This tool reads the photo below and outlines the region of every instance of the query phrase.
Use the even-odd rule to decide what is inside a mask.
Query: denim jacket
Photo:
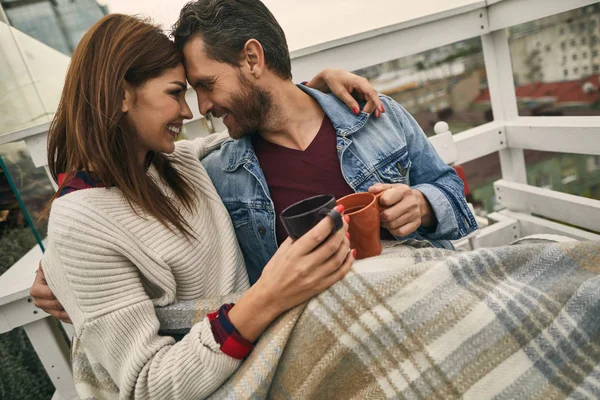
[[[453,169],[444,163],[412,116],[396,102],[386,96],[380,96],[386,110],[379,120],[364,112],[354,115],[337,97],[300,85],[299,87],[317,101],[333,123],[337,133],[337,147],[342,173],[349,186],[357,192],[367,191],[369,187],[378,182],[407,184],[423,193],[430,203],[437,219],[436,229],[420,228],[402,240],[412,239],[425,240],[437,247],[453,248],[448,240],[456,240],[477,229],[477,224],[465,201],[462,182]],[[230,214],[245,260],[251,284],[255,283],[267,263],[277,250],[275,210],[265,179],[249,137],[238,140],[225,140],[220,149],[210,154],[202,161],[216,188]]]

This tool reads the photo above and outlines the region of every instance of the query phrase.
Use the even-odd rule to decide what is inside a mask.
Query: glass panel
[[[41,100],[41,96],[33,82],[22,55],[15,41],[16,36],[20,33],[4,23],[0,22],[0,135],[27,127],[36,125],[48,121],[47,113]]]
[[[600,25],[600,4],[596,4],[510,28],[510,44],[520,116],[589,116],[600,115]],[[597,168],[599,156],[591,156],[532,151],[525,151],[528,181],[529,184],[571,194],[599,199],[600,170]]]
[[[46,205],[54,193],[54,189],[44,168],[36,168],[32,161],[24,141],[0,145],[0,166],[4,177],[1,188],[5,201],[4,205],[0,204],[0,211],[11,223],[6,226],[6,233],[14,229],[26,227],[31,223],[34,237],[42,240],[47,234],[47,221],[43,216]],[[33,246],[29,246],[24,252],[28,251]]]
[[[487,80],[480,38],[475,38],[359,70],[355,72],[367,78],[376,89],[396,100],[413,115],[428,136],[433,136],[435,123],[443,120],[449,124],[451,132],[455,134],[492,121],[493,117],[489,101],[484,99]],[[470,192],[466,199],[473,204],[477,214],[484,215],[495,210],[497,206],[494,195],[493,182],[500,178],[500,164],[498,154],[492,154],[462,165]]]
[[[598,40],[600,33],[600,5],[596,4],[510,28],[510,47],[520,116],[563,116],[600,115],[600,60],[599,56],[600,44]]]
[[[0,135],[49,121],[55,112],[60,96],[69,60],[69,56],[86,30],[105,14],[106,10],[92,0],[18,1],[0,0],[12,27],[0,22],[0,122]]]
[[[529,184],[562,192],[586,197],[596,199],[600,199],[600,155],[590,155],[568,154],[534,151],[526,151],[526,158],[528,181]]]
[[[452,132],[457,133],[493,120],[489,106],[481,106],[475,102],[486,85],[486,77],[480,38],[475,38],[373,66],[354,72],[367,78],[378,91],[388,95],[397,101],[415,117],[427,135],[433,135],[434,124],[441,120],[448,122]]]
[[[493,182],[501,178],[500,159],[498,153],[494,153],[466,163],[462,164],[470,194],[466,196],[468,201],[473,205],[476,212],[479,216],[484,216],[501,208],[500,204],[496,202]]]
[[[9,23],[20,31],[45,44],[67,55],[71,54],[80,39],[88,28],[106,13],[94,0],[80,0],[76,1],[65,0],[27,2],[8,2],[2,1]]]
[[[23,5],[17,3],[13,6],[5,5],[7,11],[5,11],[11,25],[20,31],[25,33],[37,40],[65,54],[71,54],[73,49],[61,29],[61,23],[50,2],[43,1],[31,4]]]

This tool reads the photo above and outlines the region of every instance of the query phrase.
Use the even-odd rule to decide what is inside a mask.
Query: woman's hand
[[[354,262],[354,256],[349,247],[349,239],[347,235],[348,225],[346,220],[341,229],[334,234],[330,235],[334,225],[331,218],[324,218],[319,224],[295,242],[288,238],[265,267],[260,278],[256,283],[229,312],[229,318],[240,334],[249,341],[255,341],[269,324],[282,313],[306,301],[327,289],[345,277]]]
[[[362,111],[370,114],[374,112],[375,117],[379,118],[381,113],[386,112],[377,92],[370,84],[368,80],[344,70],[334,68],[330,68],[322,71],[307,83],[307,86],[323,92],[332,92],[352,110],[355,114],[359,114],[359,105],[354,96],[362,100],[368,101],[363,108]]]
[[[42,263],[40,260],[38,270],[33,284],[30,290],[30,295],[33,299],[36,307],[66,323],[72,324],[69,316],[64,309],[61,304],[56,298],[46,282],[44,273],[42,267]]]

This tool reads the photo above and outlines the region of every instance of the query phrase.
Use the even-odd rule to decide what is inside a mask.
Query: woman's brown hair
[[[184,234],[190,234],[189,226],[176,205],[161,190],[140,164],[137,134],[128,130],[122,107],[126,83],[137,87],[182,63],[183,57],[174,44],[158,27],[129,15],[111,14],[104,17],[88,30],[73,53],[59,105],[48,134],[48,164],[54,179],[60,174],[91,170],[104,186],[119,188],[132,207],[137,206],[170,228],[174,228]],[[152,161],[157,169],[162,180],[168,184],[183,206],[192,210],[194,195],[190,184],[180,175],[167,158],[160,154],[155,154]],[[69,180],[65,180],[56,193],[61,192]]]

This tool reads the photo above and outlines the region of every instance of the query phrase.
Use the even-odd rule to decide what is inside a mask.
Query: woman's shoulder
[[[110,188],[102,187],[94,188],[92,187],[73,191],[56,198],[51,204],[49,218],[49,230],[51,226],[74,227],[81,231],[95,231],[102,222],[108,218],[108,214],[103,209],[103,205],[111,205],[111,207],[123,207],[128,206],[121,193],[117,188]]]

